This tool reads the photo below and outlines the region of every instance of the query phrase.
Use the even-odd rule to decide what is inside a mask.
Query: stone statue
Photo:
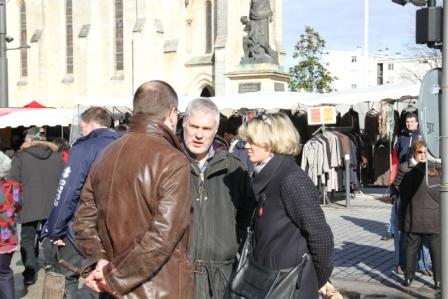
[[[241,17],[241,23],[245,26],[243,30],[248,33],[243,39],[243,43],[244,55],[241,60],[240,64],[271,63],[278,64],[278,53],[270,48],[269,43],[269,22],[271,21],[273,14],[270,5],[270,0],[251,0],[250,7],[249,18],[246,16]]]

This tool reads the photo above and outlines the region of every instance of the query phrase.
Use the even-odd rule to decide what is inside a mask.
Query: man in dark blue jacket
[[[114,130],[110,129],[111,118],[109,112],[103,108],[99,107],[93,107],[88,109],[80,115],[80,124],[81,136],[73,145],[70,151],[68,163],[61,176],[53,208],[49,217],[42,237],[49,237],[58,248],[60,258],[65,260],[75,266],[80,267],[83,260],[75,245],[73,233],[71,227],[74,215],[79,205],[80,194],[92,164],[108,145],[118,138],[117,134]],[[65,288],[66,298],[78,298],[78,289],[79,275],[76,274],[56,265],[54,270],[62,273],[66,278]]]
[[[422,137],[419,130],[418,125],[417,115],[413,113],[406,114],[405,124],[406,128],[399,133],[397,137],[397,145],[399,160],[400,164],[408,161],[410,149],[415,142],[422,139]]]

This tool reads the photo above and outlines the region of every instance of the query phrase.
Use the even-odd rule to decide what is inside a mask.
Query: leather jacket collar
[[[163,122],[153,119],[143,114],[138,113],[131,116],[130,121],[129,128],[129,132],[145,133],[151,135],[157,135],[163,138],[169,142],[173,146],[181,151],[183,151],[176,136],[174,134]]]

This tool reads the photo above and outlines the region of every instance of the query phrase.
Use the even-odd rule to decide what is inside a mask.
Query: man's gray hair
[[[207,98],[199,98],[192,100],[187,106],[185,112],[184,120],[186,120],[194,113],[213,113],[215,114],[216,124],[216,130],[219,126],[220,118],[220,113],[217,106],[216,105],[213,101]]]

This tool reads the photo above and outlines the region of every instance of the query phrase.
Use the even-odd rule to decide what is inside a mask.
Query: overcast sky
[[[364,0],[283,0],[283,30],[284,46],[287,53],[287,66],[293,65],[292,54],[294,46],[303,32],[306,25],[313,27],[326,42],[326,50],[352,50],[359,46],[363,46]],[[415,43],[415,11],[420,8],[410,4],[403,6],[394,3],[390,0],[369,0],[369,34],[368,43],[369,53],[376,52],[380,49],[390,48],[391,53],[400,52],[405,53],[409,46]],[[442,2],[437,0],[438,4]]]

